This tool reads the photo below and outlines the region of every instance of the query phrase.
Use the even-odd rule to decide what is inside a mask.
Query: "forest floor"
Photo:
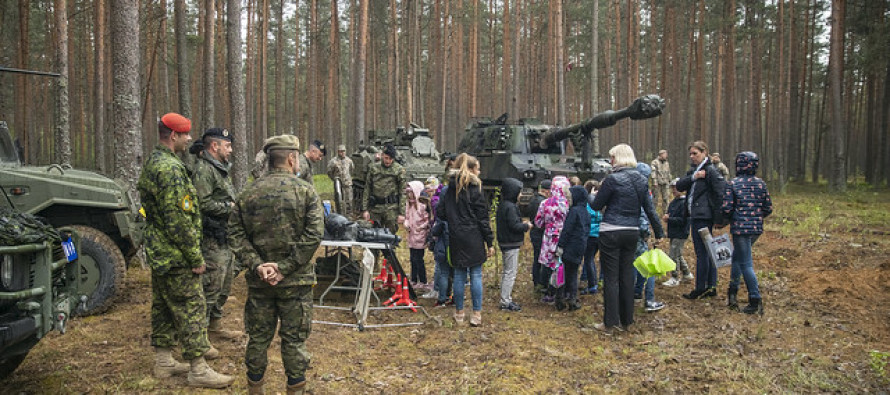
[[[656,297],[668,305],[657,313],[646,313],[638,306],[631,331],[609,335],[593,329],[594,324],[602,321],[602,295],[581,296],[582,310],[561,313],[537,300],[530,281],[531,251],[528,242],[520,255],[521,270],[513,295],[523,307],[522,312],[504,312],[497,309],[498,265],[492,260],[485,265],[483,323],[482,327],[454,326],[451,308],[432,308],[433,300],[421,299],[420,304],[434,317],[421,326],[355,329],[315,324],[307,343],[313,357],[308,376],[309,392],[319,394],[360,393],[645,393],[887,392],[890,387],[890,336],[890,193],[855,190],[844,196],[827,195],[811,187],[791,187],[788,195],[774,195],[775,213],[767,220],[766,233],[755,243],[754,260],[765,302],[763,317],[731,311],[724,304],[729,267],[719,269],[719,298],[689,302],[680,296],[692,288],[688,281],[672,289],[656,285]],[[128,284],[115,306],[104,315],[73,319],[65,335],[54,332],[36,346],[16,372],[0,383],[0,393],[190,393],[184,377],[158,380],[152,376],[153,352],[149,344],[150,272],[138,266],[129,268]],[[209,362],[216,370],[238,377],[228,392],[245,393],[244,341],[212,339],[223,358]],[[240,330],[246,290],[242,276],[237,278],[224,320],[227,329]],[[285,391],[277,337],[269,351],[270,365],[267,375],[267,394]],[[425,316],[404,310],[372,313],[369,323],[394,323],[420,320]],[[349,320],[350,313],[316,309],[314,319]],[[695,262],[690,241],[685,252],[687,261]],[[407,249],[399,249],[400,260],[407,266]],[[432,278],[433,265],[428,263],[428,278]],[[748,300],[743,288],[739,299]]]

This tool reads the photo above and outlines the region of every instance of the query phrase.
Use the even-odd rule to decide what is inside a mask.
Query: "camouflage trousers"
[[[190,360],[201,356],[210,348],[205,320],[206,316],[205,300],[200,275],[196,275],[189,268],[176,268],[164,274],[158,274],[152,273],[151,280],[152,295],[151,318],[151,345],[157,347],[168,348],[181,344],[183,359]]]
[[[230,291],[235,268],[235,259],[234,255],[227,245],[221,245],[210,239],[205,238],[202,242],[202,254],[207,266],[206,272],[202,275],[202,281],[206,302],[208,325],[210,319],[218,319],[222,317],[222,308],[226,302]]]
[[[311,357],[306,347],[305,342],[311,332],[312,310],[312,286],[296,286],[292,287],[250,287],[244,311],[244,322],[249,338],[246,350],[245,359],[248,375],[264,375],[268,363],[267,352],[280,320],[279,336],[281,340],[281,357],[286,376],[290,378],[304,377]]]
[[[662,213],[667,213],[667,209],[669,202],[672,198],[671,190],[669,184],[653,184],[653,204],[657,206],[660,205]]]
[[[376,221],[384,228],[389,229],[391,233],[395,235],[398,230],[398,217],[400,214],[400,207],[396,204],[388,204],[386,205],[379,205],[375,206],[369,210],[371,220]]]

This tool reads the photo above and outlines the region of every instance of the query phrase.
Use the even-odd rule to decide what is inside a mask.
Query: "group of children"
[[[501,311],[521,311],[521,306],[512,299],[512,291],[518,271],[519,250],[529,231],[534,253],[532,276],[536,292],[542,294],[541,302],[554,305],[557,310],[576,310],[581,308],[577,295],[598,294],[602,278],[594,259],[598,251],[598,237],[602,213],[591,208],[589,204],[598,189],[598,181],[589,180],[582,187],[579,180],[558,176],[550,180],[544,180],[524,213],[520,213],[517,200],[522,187],[520,180],[509,178],[503,180],[496,220],[497,239],[504,259],[499,304]],[[410,181],[406,190],[405,225],[411,264],[411,283],[414,288],[428,290],[421,298],[436,299],[435,306],[451,305],[452,270],[446,259],[447,229],[440,229],[445,224],[436,224],[434,212],[439,197],[447,186],[441,185],[436,177],[429,177],[425,183]],[[694,278],[682,253],[691,230],[686,213],[686,196],[676,188],[676,179],[670,183],[673,198],[661,219],[667,224],[667,235],[670,240],[669,255],[678,267],[662,285],[671,288]],[[660,310],[666,306],[654,298],[654,277],[648,279],[638,274],[634,299],[642,300],[645,296],[645,308],[649,313]],[[737,252],[748,255],[736,259],[746,267],[733,271],[731,286],[738,290],[739,277],[744,277],[758,297],[756,279],[751,280],[751,251],[749,247]],[[424,252],[427,247],[433,250],[436,263],[434,282],[427,282]],[[637,256],[648,250],[649,224],[645,219],[641,224],[641,236]],[[745,180],[738,180],[735,184],[751,184],[753,175],[748,166]],[[652,168],[641,163],[637,170],[647,177]],[[722,208],[732,216],[732,203],[727,201]],[[730,182],[726,199],[732,198],[734,185]],[[745,164],[755,161],[748,158],[755,154],[745,152]],[[579,286],[579,270],[585,285]],[[758,180],[757,185],[765,190],[765,184]]]

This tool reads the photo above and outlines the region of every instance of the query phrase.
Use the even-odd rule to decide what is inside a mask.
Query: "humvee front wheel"
[[[80,236],[81,240],[78,259],[80,266],[80,273],[77,279],[79,283],[78,288],[88,298],[85,304],[79,303],[75,311],[76,315],[83,316],[99,314],[111,307],[119,290],[124,284],[126,262],[124,257],[117,246],[106,234],[91,227],[77,225],[72,227]]]

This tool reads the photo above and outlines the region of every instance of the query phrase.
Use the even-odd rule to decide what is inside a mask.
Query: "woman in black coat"
[[[469,272],[473,307],[473,313],[469,321],[472,326],[481,326],[482,292],[482,264],[494,254],[493,239],[494,239],[489,220],[489,205],[482,191],[482,183],[478,176],[480,169],[478,159],[466,154],[462,154],[455,160],[455,166],[459,169],[456,175],[450,178],[449,187],[437,206],[437,217],[448,222],[450,263],[454,269],[453,295],[456,311],[453,317],[458,324],[462,324],[465,317],[463,310],[465,283]]]
[[[689,293],[682,296],[688,299],[698,299],[716,296],[717,274],[715,263],[711,261],[703,240],[697,231],[702,228],[708,228],[711,232],[714,226],[714,222],[720,214],[722,198],[725,187],[725,182],[724,178],[711,161],[708,155],[708,146],[702,141],[695,141],[688,147],[691,166],[686,176],[679,179],[676,185],[678,191],[687,192],[686,200],[688,217],[691,224],[691,230],[696,258],[696,271],[695,288]]]

